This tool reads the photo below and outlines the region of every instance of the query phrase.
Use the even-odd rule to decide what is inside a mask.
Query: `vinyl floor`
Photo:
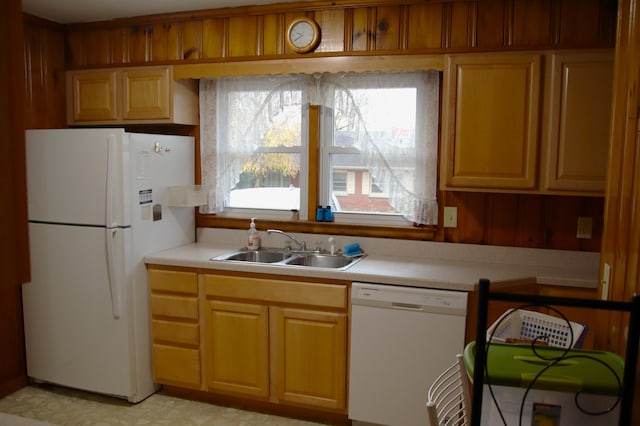
[[[46,385],[31,385],[0,399],[0,412],[57,425],[74,426],[176,426],[208,425],[215,426],[317,426],[322,424],[257,412],[242,410],[230,407],[172,397],[160,392],[135,405],[119,399],[70,389]]]

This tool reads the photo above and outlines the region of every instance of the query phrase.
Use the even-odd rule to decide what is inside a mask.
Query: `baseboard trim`
[[[28,385],[28,381],[26,375],[24,376],[16,377],[0,383],[0,399]]]

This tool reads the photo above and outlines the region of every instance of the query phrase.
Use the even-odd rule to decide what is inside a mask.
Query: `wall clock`
[[[304,17],[293,19],[287,30],[286,40],[291,49],[298,53],[306,53],[315,49],[320,41],[320,29],[317,23],[312,19]]]

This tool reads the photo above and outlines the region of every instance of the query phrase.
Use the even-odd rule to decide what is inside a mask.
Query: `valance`
[[[291,59],[273,59],[242,61],[208,62],[204,63],[174,65],[174,79],[190,79],[213,78],[241,76],[257,76],[274,75],[355,72],[369,72],[376,71],[389,72],[422,71],[430,70],[443,71],[444,67],[444,55],[361,55],[357,56],[306,57]]]

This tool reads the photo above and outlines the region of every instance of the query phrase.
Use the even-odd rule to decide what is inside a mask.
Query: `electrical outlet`
[[[578,217],[577,232],[577,239],[588,239],[592,238],[593,218],[591,217],[584,217],[580,216],[582,217]]]
[[[457,226],[457,207],[444,207],[444,227],[447,228],[456,228]]]

